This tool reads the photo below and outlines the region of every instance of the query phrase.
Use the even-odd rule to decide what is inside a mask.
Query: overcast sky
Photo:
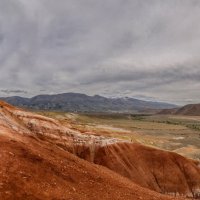
[[[200,0],[194,0],[70,0],[0,0],[0,96],[10,96],[14,95],[25,96],[31,96],[43,93],[79,92],[91,95],[98,94],[106,96],[128,96],[151,100],[152,99],[180,104],[200,102]]]

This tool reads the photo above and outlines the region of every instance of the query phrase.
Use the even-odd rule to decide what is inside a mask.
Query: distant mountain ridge
[[[64,111],[75,112],[121,112],[134,113],[141,112],[149,110],[162,109],[167,109],[176,108],[176,105],[166,103],[149,101],[145,101],[133,98],[126,97],[124,98],[109,98],[98,95],[90,96],[84,94],[76,93],[62,93],[64,94],[46,95],[38,95],[34,97],[30,98],[18,97],[20,96],[4,97],[0,98],[2,100],[6,102],[15,106],[23,107],[31,109],[46,110]]]
[[[182,115],[198,116],[200,116],[200,104],[189,104],[187,105],[186,105],[180,108],[169,109],[165,109],[158,113],[161,114],[167,114]]]

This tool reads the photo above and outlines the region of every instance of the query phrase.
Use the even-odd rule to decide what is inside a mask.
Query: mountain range
[[[122,98],[109,98],[98,95],[93,96],[89,96],[84,94],[76,93],[62,93],[64,94],[46,95],[39,95],[31,98],[19,97],[20,96],[4,97],[0,98],[2,100],[15,106],[27,108],[31,109],[46,110],[64,111],[75,112],[119,112],[134,113],[147,111],[151,111],[157,109],[168,109],[177,108],[176,105],[160,102],[146,101],[128,97]]]

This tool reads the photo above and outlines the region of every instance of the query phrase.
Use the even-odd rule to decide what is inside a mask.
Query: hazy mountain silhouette
[[[76,112],[135,112],[140,112],[148,110],[161,109],[170,109],[178,106],[166,103],[149,101],[145,101],[133,98],[126,97],[124,98],[108,98],[101,96],[97,95],[93,96],[89,96],[84,94],[74,93],[62,93],[64,94],[46,95],[39,95],[32,98],[25,98],[17,96],[2,98],[0,99],[6,101],[6,102],[16,106],[28,108],[33,109],[52,110]]]

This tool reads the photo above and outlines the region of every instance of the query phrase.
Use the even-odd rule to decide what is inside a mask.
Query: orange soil
[[[28,136],[19,137],[16,141],[13,134],[11,137],[4,136],[0,136],[0,156],[1,160],[0,165],[0,199],[4,200],[8,199],[45,200],[53,199],[62,200],[79,199],[83,200],[94,199],[122,199],[126,200],[131,199],[137,200],[141,199],[156,200],[173,199],[158,194],[142,188],[125,178],[103,167],[92,164],[54,146],[50,146],[44,142],[38,141]]]
[[[195,162],[191,160],[185,158],[175,153],[155,149],[138,144],[119,143],[119,144],[108,145],[108,146],[99,148],[95,154],[94,163],[102,165],[132,180],[136,183],[144,187],[163,193],[170,194],[191,195],[199,192],[200,186],[200,167],[199,162]]]
[[[58,141],[62,143],[63,138],[67,141],[71,137],[75,137],[77,133],[67,128],[66,130],[56,121],[49,120],[21,110],[0,102],[0,199],[5,200],[19,200],[23,199],[28,200],[86,200],[90,199],[101,200],[113,199],[124,200],[162,200],[175,199],[138,186],[130,180],[102,166],[96,165],[81,159],[70,153],[64,150],[57,145]],[[101,156],[96,158],[104,157],[103,151],[99,151]],[[113,160],[113,163],[120,164]],[[42,135],[42,139],[38,136]]]

